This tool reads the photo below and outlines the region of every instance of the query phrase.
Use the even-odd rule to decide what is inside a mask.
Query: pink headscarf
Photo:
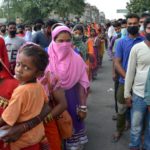
[[[85,89],[86,90],[89,86],[89,82],[86,70],[86,65],[82,58],[77,54],[73,50],[71,42],[56,43],[54,40],[55,38],[60,32],[65,31],[66,31],[71,34],[71,30],[68,27],[64,26],[57,26],[52,32],[52,41],[48,48],[49,60],[49,64],[46,70],[46,71],[50,71],[53,74],[58,77],[58,80],[60,80],[60,84],[62,88],[67,89],[68,89],[72,88],[75,84],[80,83]],[[68,48],[66,50],[62,50],[59,48],[62,44]]]

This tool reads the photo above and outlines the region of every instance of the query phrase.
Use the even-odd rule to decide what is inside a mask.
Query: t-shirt
[[[11,68],[11,71],[13,71],[15,66],[16,58],[18,50],[25,42],[25,40],[19,37],[15,36],[14,38],[10,38],[8,35],[5,39],[5,42],[8,55],[9,61],[11,66],[10,70]]]
[[[16,59],[17,52],[20,47],[25,43],[25,40],[24,39],[17,36],[13,38],[10,38],[8,35],[5,39],[5,42],[8,54],[9,59],[10,63],[11,61],[15,61]]]
[[[51,42],[51,38],[48,39],[44,34],[43,31],[40,31],[36,32],[36,33],[32,35],[32,42],[33,42],[39,45],[44,49],[49,46],[50,42]]]
[[[112,54],[114,57],[114,49],[115,41],[120,38],[121,34],[119,35],[113,36],[110,42],[109,49],[109,50]]]
[[[127,70],[128,60],[131,49],[134,45],[144,40],[144,38],[140,36],[139,36],[135,38],[131,38],[128,36],[126,36],[126,37],[119,40],[117,45],[116,47],[115,58],[120,58],[121,60],[122,66],[126,73]],[[120,84],[121,83],[124,84],[124,80],[121,76],[119,79]]]
[[[132,95],[130,94],[131,88],[135,94],[139,96],[144,98],[144,94],[145,86],[149,69],[150,67],[150,49],[145,42],[141,42],[137,44],[131,49],[131,51],[129,59],[128,67],[125,80],[125,92],[124,94],[125,98],[129,97]]]
[[[2,115],[3,120],[9,125],[12,126],[17,123],[23,122],[29,120],[38,115],[39,115],[43,107],[44,103],[48,101],[48,99],[44,90],[41,84],[39,83],[29,83],[27,84],[18,86],[14,91],[10,100],[9,103],[8,107],[5,110]],[[10,143],[11,149],[12,150],[16,150],[33,145],[39,143],[44,136],[44,134],[45,136],[43,123],[40,124],[29,131],[23,134],[16,142],[12,143]]]
[[[108,30],[108,37],[110,38],[114,36],[115,34],[115,30],[113,26],[110,26]]]

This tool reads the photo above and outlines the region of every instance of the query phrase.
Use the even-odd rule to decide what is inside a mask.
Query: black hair
[[[121,23],[117,21],[116,20],[113,24],[113,27],[121,27]]]
[[[57,21],[53,19],[50,19],[46,22],[45,27],[52,27],[54,24],[59,23]]]
[[[74,31],[78,30],[81,31],[82,35],[84,32],[84,28],[82,24],[77,24],[76,26],[75,24]]]
[[[32,30],[32,26],[30,24],[27,24],[26,23],[25,28],[31,28]]]
[[[8,28],[10,25],[16,25],[16,22],[15,21],[11,21],[7,24]]]
[[[35,66],[36,66],[38,70],[44,72],[49,62],[48,55],[40,46],[32,44],[29,44],[25,46],[18,52],[21,53],[23,52],[26,56],[33,57],[33,62]]]
[[[2,24],[1,27],[5,27],[6,29],[6,25],[4,24]]]
[[[124,18],[121,22],[121,24],[127,24],[127,20],[125,19]]]
[[[116,20],[117,22],[121,23],[123,19],[122,18],[118,18],[120,19]]]
[[[111,22],[107,22],[109,23],[106,23],[106,27],[109,28],[111,26]]]
[[[56,40],[59,34],[63,33],[67,33],[71,36],[70,32],[66,31],[63,31],[59,32],[54,38],[54,42]]]
[[[44,23],[42,19],[36,19],[34,23],[35,24],[39,23],[43,25]]]
[[[128,14],[126,17],[127,20],[131,18],[137,18],[138,22],[139,20],[140,19],[138,15],[134,13],[130,13],[132,14]]]
[[[150,25],[150,17],[146,18],[146,20],[144,22],[144,31],[149,23]]]
[[[140,17],[141,18],[145,18],[150,17],[150,13],[142,13]]]
[[[56,27],[61,26],[67,26],[65,24],[61,23],[56,23],[51,26],[51,31],[53,31]]]
[[[16,27],[19,28],[20,28],[24,30],[24,25],[22,24],[20,24]]]

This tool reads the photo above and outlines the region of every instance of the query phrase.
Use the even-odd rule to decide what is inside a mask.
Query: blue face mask
[[[121,36],[121,32],[116,32],[117,37],[118,36]]]
[[[123,36],[124,38],[127,34],[127,29],[126,28],[122,28],[121,31],[122,38]]]

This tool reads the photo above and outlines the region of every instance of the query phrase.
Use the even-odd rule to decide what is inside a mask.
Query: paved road
[[[114,113],[114,108],[113,93],[112,88],[113,90],[113,82],[111,78],[111,61],[109,61],[107,55],[105,55],[102,69],[99,70],[98,78],[92,83],[91,87],[92,91],[88,99],[88,110],[89,108],[88,116],[86,120],[88,137],[89,137],[89,143],[86,145],[85,150],[128,150],[129,136],[129,131],[125,133],[118,143],[112,143],[111,140],[112,135],[115,130],[116,121],[112,121],[112,116]]]

